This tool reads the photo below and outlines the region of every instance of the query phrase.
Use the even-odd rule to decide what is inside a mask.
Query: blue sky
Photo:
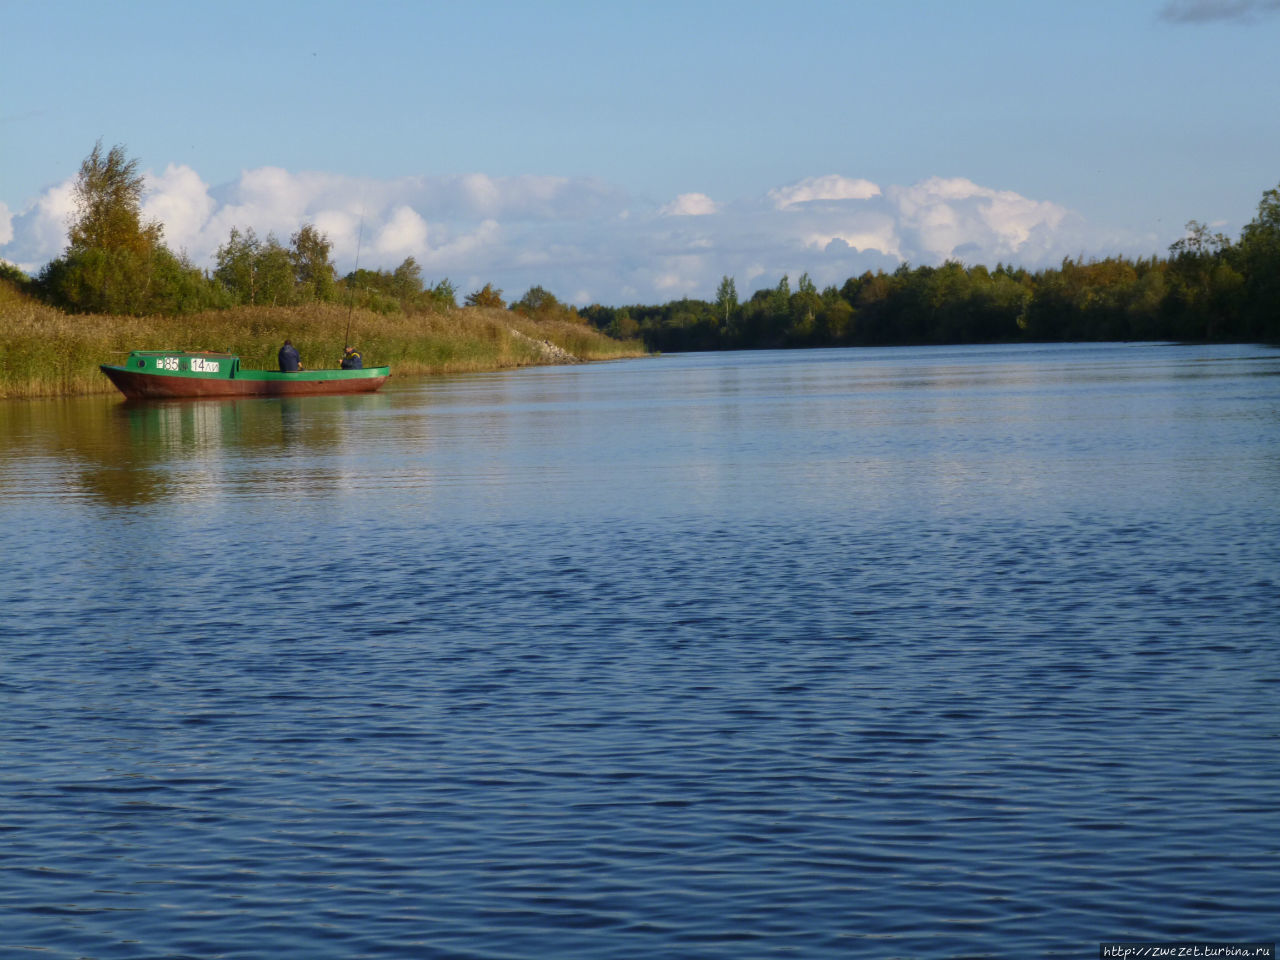
[[[821,287],[869,268],[939,262],[1055,264],[1064,256],[1161,255],[1194,217],[1236,238],[1266,190],[1280,185],[1280,0],[976,0],[944,2],[471,2],[36,2],[0,0],[0,256],[34,272],[64,246],[70,182],[95,141],[123,145],[149,175],[146,212],[164,223],[168,245],[207,267],[233,225],[286,238],[304,222],[314,222],[332,239],[338,266],[392,267],[412,255],[430,280],[448,276],[463,293],[491,281],[514,297],[538,283],[570,303],[658,303],[685,295],[710,298],[721,275],[734,275],[742,294],[807,270]]]

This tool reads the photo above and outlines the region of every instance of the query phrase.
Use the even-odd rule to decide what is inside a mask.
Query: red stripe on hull
[[[118,368],[103,366],[102,370],[119,390],[129,399],[165,399],[228,396],[299,396],[368,393],[377,391],[386,381],[386,376],[321,380],[268,380],[200,378],[196,377],[171,377],[150,373],[136,373]]]

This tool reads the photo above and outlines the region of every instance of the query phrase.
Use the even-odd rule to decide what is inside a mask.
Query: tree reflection
[[[0,470],[0,491],[19,496],[85,497],[114,506],[131,506],[165,500],[215,496],[240,475],[257,478],[266,472],[281,482],[301,483],[314,490],[334,487],[341,481],[330,460],[318,460],[312,455],[341,449],[365,412],[388,406],[389,398],[373,395],[305,398],[238,398],[162,401],[125,401],[85,398],[0,404],[0,439],[8,453]]]

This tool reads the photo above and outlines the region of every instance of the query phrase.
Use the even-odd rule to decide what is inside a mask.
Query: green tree
[[[539,285],[530,288],[520,299],[512,303],[509,309],[530,317],[544,318],[550,315],[561,312],[563,308],[561,304],[553,294]]]
[[[484,287],[467,295],[464,302],[467,307],[479,307],[503,309],[506,305],[502,297],[502,290],[493,287],[492,283],[486,283]]]
[[[0,259],[0,280],[7,281],[20,291],[25,291],[29,289],[32,283],[31,278],[17,266],[4,260]]]
[[[294,257],[272,234],[268,234],[266,241],[262,244],[256,261],[257,265],[258,303],[269,306],[285,306],[297,303],[296,264]]]
[[[138,160],[128,158],[120,144],[105,152],[99,140],[81,165],[74,189],[76,215],[69,227],[67,248],[62,256],[44,267],[38,279],[39,291],[52,302],[74,312],[140,314],[152,311],[158,258],[164,251],[162,226],[157,222],[143,222],[141,208],[144,178],[138,171]]]
[[[325,301],[334,299],[336,284],[336,271],[330,259],[332,245],[325,234],[321,233],[313,224],[304,224],[291,238],[289,255],[293,266],[294,278],[298,288],[298,299],[304,302],[316,300]]]
[[[1220,310],[1225,306],[1222,296],[1215,291],[1215,275],[1230,287],[1235,287],[1229,275],[1218,271],[1231,247],[1229,239],[1221,234],[1212,234],[1203,223],[1193,220],[1187,223],[1185,236],[1170,246],[1167,290],[1162,291],[1162,312],[1172,321],[1172,335],[1182,339],[1213,339],[1220,321]]]
[[[1280,188],[1265,191],[1259,205],[1257,217],[1243,228],[1234,261],[1243,279],[1243,303],[1242,307],[1244,327],[1239,333],[1252,338],[1272,338],[1280,336]]]
[[[1230,247],[1230,240],[1221,233],[1211,234],[1208,227],[1202,223],[1193,219],[1186,224],[1186,236],[1172,244],[1169,249],[1173,259],[1188,257],[1199,259],[1219,256]]]
[[[407,302],[413,302],[423,291],[423,280],[421,268],[414,258],[410,255],[394,271],[391,278],[391,292],[401,300]]]
[[[734,278],[724,274],[717,290],[716,301],[717,312],[720,316],[722,325],[727,328],[730,324],[733,313],[738,307],[738,296]]]
[[[834,285],[824,289],[821,295],[823,306],[822,322],[825,342],[831,344],[840,344],[848,342],[853,334],[854,322],[854,310],[848,301]]]
[[[799,346],[816,341],[819,333],[817,320],[823,311],[823,304],[815,285],[806,271],[798,281],[797,290],[790,298],[791,325],[788,331],[788,339]]]
[[[252,305],[257,302],[259,261],[261,245],[252,228],[248,228],[242,234],[237,227],[232,227],[227,243],[219,247],[216,253],[213,276],[234,298],[236,303]]]
[[[291,305],[299,301],[299,288],[296,281],[296,258],[293,252],[283,247],[272,233],[264,241],[259,239],[251,227],[242,232],[233,226],[227,242],[217,249],[213,278],[230,296],[234,303],[245,305],[280,306]]]
[[[791,321],[791,289],[788,275],[784,274],[776,288],[767,292],[763,303],[764,309],[760,321],[761,346],[776,347],[782,345]]]
[[[456,308],[456,288],[447,277],[434,284],[427,292],[427,299],[432,307],[439,310]]]
[[[632,316],[630,310],[623,308],[617,311],[606,330],[609,335],[617,339],[631,339],[637,336],[639,332],[639,324]]]
[[[69,230],[69,252],[73,254],[87,250],[128,251],[145,256],[162,241],[162,226],[157,222],[143,223],[141,213],[141,198],[145,181],[138,171],[138,160],[126,158],[123,145],[115,145],[104,156],[100,139],[82,163],[74,189],[77,216]]]
[[[193,264],[185,253],[176,256],[164,247],[159,247],[154,253],[152,287],[149,308],[151,312],[172,315],[188,314],[207,309],[222,309],[234,305],[234,298],[217,284],[211,282],[202,270]]]

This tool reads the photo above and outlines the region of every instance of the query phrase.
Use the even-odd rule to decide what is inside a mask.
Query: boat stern
[[[123,365],[100,365],[100,369],[125,396],[131,399],[180,396],[218,392],[218,386],[236,379],[240,369],[239,357],[233,354],[210,352],[193,352],[177,350],[136,350],[131,352]]]

